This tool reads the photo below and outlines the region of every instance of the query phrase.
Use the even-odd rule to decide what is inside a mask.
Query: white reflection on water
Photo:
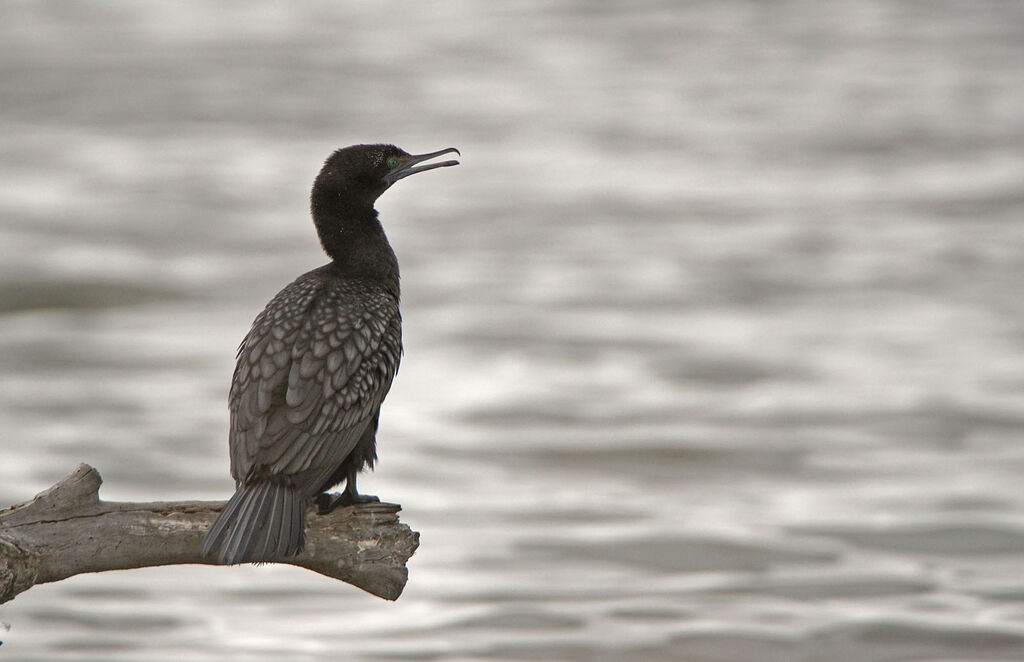
[[[1,608],[5,657],[22,660],[320,659],[329,655],[366,659],[1006,660],[1024,658],[1024,507],[1018,486],[1024,462],[1022,247],[1024,17],[1011,5],[864,3],[821,10],[814,2],[486,6],[454,1],[418,6],[389,4],[216,7],[74,3],[3,7],[0,161],[0,385],[0,499],[18,502],[85,460],[103,471],[107,499],[214,498],[228,493],[225,396],[235,347],[256,312],[279,287],[322,261],[306,211],[308,187],[323,157],[341,143],[387,139],[418,152],[454,144],[466,155],[460,168],[402,183],[379,206],[403,265],[407,355],[382,420],[380,466],[365,487],[404,506],[404,519],[423,534],[404,597],[390,605],[312,574],[288,568],[169,568],[82,577],[34,589]]]

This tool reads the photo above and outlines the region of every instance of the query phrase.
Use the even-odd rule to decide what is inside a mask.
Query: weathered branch
[[[201,557],[200,540],[226,502],[198,501],[137,503],[100,501],[98,491],[102,481],[96,469],[82,463],[64,479],[27,502],[0,511],[0,604],[13,599],[17,594],[37,584],[54,582],[82,573],[188,563],[218,565],[217,561]],[[397,600],[409,576],[405,564],[417,548],[419,534],[398,521],[398,504],[374,503],[339,509],[325,516],[309,510],[304,552],[284,562],[341,580],[385,599]]]

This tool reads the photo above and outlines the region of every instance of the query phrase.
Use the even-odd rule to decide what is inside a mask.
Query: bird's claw
[[[328,514],[337,508],[351,506],[368,503],[379,502],[380,500],[377,496],[352,493],[347,491],[340,493],[323,493],[318,495],[315,500],[318,514],[323,515]]]

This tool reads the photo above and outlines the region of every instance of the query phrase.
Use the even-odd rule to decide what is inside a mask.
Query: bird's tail
[[[297,554],[304,546],[306,500],[299,488],[277,481],[265,481],[240,485],[203,539],[202,552],[204,556],[217,558],[222,564],[272,561]]]

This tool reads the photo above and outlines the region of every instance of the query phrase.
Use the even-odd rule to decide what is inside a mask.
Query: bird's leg
[[[348,472],[345,490],[341,493],[323,493],[317,496],[316,503],[319,515],[328,514],[336,508],[374,502],[379,502],[379,498],[372,495],[362,495],[357,492],[356,485],[356,479],[357,471],[353,470]]]
[[[341,496],[345,505],[351,505],[374,502],[379,502],[380,500],[377,496],[369,495],[362,495],[357,492],[356,484],[357,470],[351,470],[347,476],[345,489]]]

